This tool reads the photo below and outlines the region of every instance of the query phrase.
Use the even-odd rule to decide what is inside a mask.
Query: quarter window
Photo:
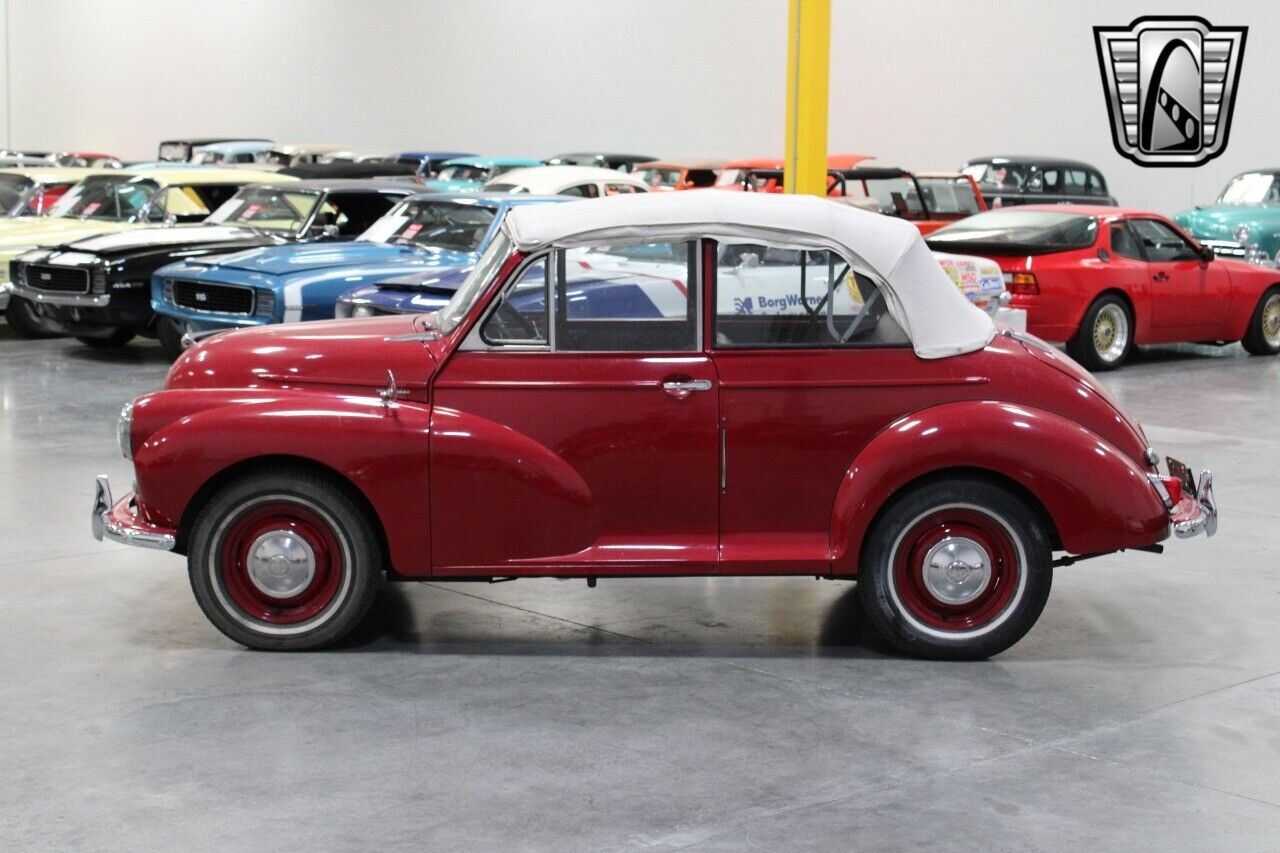
[[[1118,221],[1111,224],[1111,248],[1117,255],[1136,260],[1146,260],[1139,247],[1138,239],[1128,222]]]
[[[823,348],[857,346],[898,346],[910,343],[889,313],[882,294],[871,279],[852,270],[849,264],[835,252],[791,250],[751,244],[721,244],[717,260],[715,338],[717,348]]]
[[[546,346],[548,342],[548,302],[547,264],[540,258],[525,268],[514,283],[508,286],[498,301],[497,307],[488,316],[480,333],[485,344],[507,346]]]

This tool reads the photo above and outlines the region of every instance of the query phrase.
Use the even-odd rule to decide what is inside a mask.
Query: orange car
[[[709,187],[714,185],[720,172],[727,163],[723,160],[666,160],[635,164],[632,174],[645,181],[651,191],[667,191]]]
[[[783,158],[759,158],[733,161],[724,164],[714,184],[715,188],[741,191],[748,188],[756,191],[773,192],[782,192],[784,188],[780,174],[776,175],[763,173],[781,173],[785,166]],[[835,154],[827,156],[827,170],[845,170],[850,169],[867,160],[874,159],[873,155],[859,154]]]

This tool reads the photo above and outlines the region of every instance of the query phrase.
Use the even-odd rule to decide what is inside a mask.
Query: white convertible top
[[[615,243],[672,242],[704,237],[729,242],[752,242],[783,248],[831,249],[878,283],[892,315],[908,336],[917,355],[923,358],[940,358],[983,349],[996,334],[992,320],[965,297],[938,264],[914,224],[813,196],[707,190],[625,195],[551,205],[516,206],[504,220],[503,229],[518,249],[529,252],[550,246],[567,247]]]

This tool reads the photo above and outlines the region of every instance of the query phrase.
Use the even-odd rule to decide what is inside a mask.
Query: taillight
[[[1169,476],[1161,476],[1161,480],[1169,497],[1172,504],[1176,506],[1182,500],[1182,488],[1183,484],[1180,478]]]
[[[1004,278],[1007,291],[1014,295],[1034,296],[1040,294],[1037,278],[1033,273],[1027,272],[1004,273]]]

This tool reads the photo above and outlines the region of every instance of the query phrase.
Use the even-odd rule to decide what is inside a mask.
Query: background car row
[[[156,336],[172,358],[181,352],[184,336],[269,323],[428,310],[445,303],[513,203],[537,203],[629,193],[708,189],[781,193],[785,177],[779,160],[683,161],[604,152],[567,154],[541,160],[424,151],[372,156],[334,145],[283,145],[255,139],[187,139],[161,142],[158,162],[126,166],[103,155],[98,167],[55,167],[56,156],[0,172],[0,264],[11,277],[0,289],[10,324],[19,335],[72,334],[91,347],[121,346],[139,334]],[[1184,341],[1223,344],[1238,341],[1255,354],[1280,352],[1280,300],[1275,263],[1280,241],[1267,210],[1279,194],[1276,174],[1253,171],[1233,179],[1214,208],[1197,208],[1176,217],[1201,243],[1159,214],[1117,208],[1102,175],[1089,164],[1057,158],[988,157],[971,160],[958,172],[920,172],[868,164],[870,154],[836,154],[828,160],[828,195],[843,202],[916,223],[959,288],[1005,321],[1066,345],[1077,359],[1096,371],[1121,365],[1139,344]],[[31,160],[31,153],[3,152]]]

